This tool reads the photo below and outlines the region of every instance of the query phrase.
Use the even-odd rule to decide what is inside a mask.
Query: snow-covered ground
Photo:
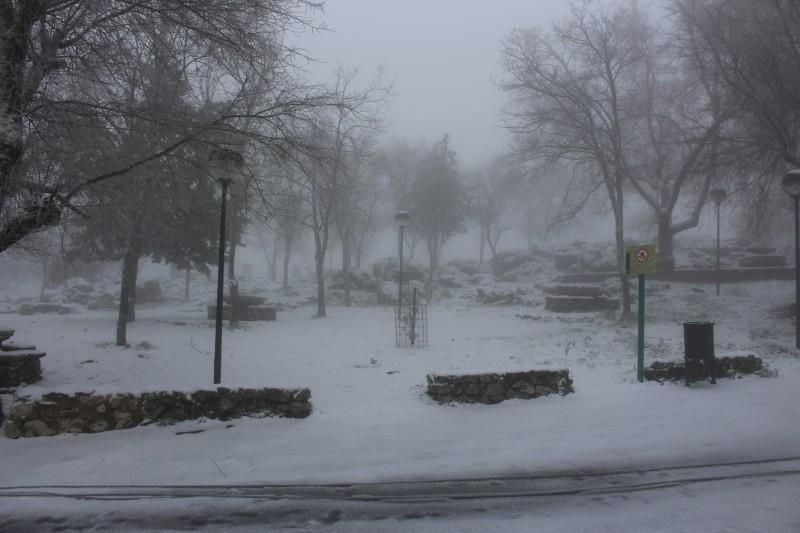
[[[648,289],[646,361],[682,358],[682,321],[713,320],[718,356],[753,353],[763,358],[778,377],[748,377],[686,387],[674,384],[638,383],[635,378],[636,324],[620,324],[613,313],[556,315],[537,307],[486,307],[460,297],[436,302],[429,307],[430,337],[429,348],[396,348],[394,342],[392,307],[330,307],[328,319],[312,319],[313,307],[304,306],[280,312],[277,322],[248,323],[236,331],[225,330],[223,342],[223,386],[308,386],[315,410],[308,419],[246,419],[231,421],[194,421],[166,427],[141,427],[123,431],[14,440],[0,437],[0,486],[69,485],[315,483],[467,478],[710,463],[797,456],[800,451],[800,360],[794,346],[794,326],[787,313],[793,298],[793,282],[764,282],[726,286],[718,299],[709,286],[654,284]],[[32,342],[49,354],[43,359],[44,381],[18,392],[163,390],[211,387],[214,330],[200,303],[142,306],[128,333],[129,349],[113,346],[114,311],[85,311],[69,315],[0,315],[0,325],[16,329],[15,341]],[[575,394],[490,405],[438,405],[424,394],[427,373],[567,367],[573,373]],[[796,481],[783,483],[800,501],[800,487]]]

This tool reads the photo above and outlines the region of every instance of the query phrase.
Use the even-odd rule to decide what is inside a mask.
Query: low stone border
[[[494,404],[510,399],[530,399],[553,394],[565,395],[574,391],[572,380],[567,369],[561,370],[536,370],[516,372],[456,375],[448,375],[428,374],[427,379],[427,394],[435,400],[444,403],[456,402]]]
[[[762,359],[751,354],[746,356],[727,356],[715,358],[714,378],[734,378],[738,376],[755,374],[764,375],[771,375],[763,363]],[[675,382],[684,380],[686,373],[684,361],[672,361],[666,362],[656,361],[644,369],[644,380],[658,382],[671,381]]]
[[[226,420],[245,416],[260,417],[271,416],[293,418],[305,418],[311,414],[310,389],[280,389],[274,388],[252,389],[230,389],[221,387],[215,390],[202,390],[191,392],[155,392],[151,393],[95,395],[91,393],[78,393],[71,395],[56,393],[44,394],[41,399],[18,398],[12,407],[5,428],[5,434],[10,438],[45,436],[67,433],[93,433],[151,424],[166,425],[182,421],[203,418]]]

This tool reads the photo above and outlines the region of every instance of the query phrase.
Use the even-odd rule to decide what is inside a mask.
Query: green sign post
[[[645,274],[656,273],[656,247],[653,245],[635,245],[626,247],[626,272],[629,274],[634,273],[638,275],[638,310],[637,375],[639,383],[644,381],[644,335],[645,313]]]

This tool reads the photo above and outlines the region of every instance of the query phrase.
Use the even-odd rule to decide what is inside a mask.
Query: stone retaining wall
[[[784,268],[774,267],[772,268],[752,268],[724,269],[720,270],[719,277],[721,283],[729,283],[774,280],[795,280],[795,268]],[[715,283],[717,274],[713,268],[707,269],[690,269],[660,272],[647,275],[648,281],[682,282],[689,283]],[[595,283],[618,277],[619,273],[613,272],[599,273],[565,274],[558,277],[558,281],[564,283]],[[634,276],[629,277],[634,281]]]
[[[221,387],[215,390],[206,390],[190,392],[155,392],[151,393],[96,395],[89,393],[77,393],[73,395],[50,393],[35,401],[23,397],[18,399],[11,408],[5,427],[5,434],[10,438],[44,436],[66,433],[92,433],[151,424],[165,425],[187,420],[203,418],[226,420],[246,416],[261,417],[272,416],[294,418],[305,418],[311,414],[310,389],[230,389]]]
[[[715,369],[714,378],[735,377],[740,375],[759,374],[768,374],[761,358],[751,355],[744,356],[720,357],[715,359]],[[686,373],[684,361],[656,361],[644,369],[644,380],[661,382],[668,381],[684,381]]]
[[[494,404],[509,399],[529,399],[554,394],[564,395],[575,391],[568,370],[563,370],[538,370],[515,372],[460,375],[446,375],[428,374],[427,379],[427,394],[435,400],[443,403],[456,402]]]

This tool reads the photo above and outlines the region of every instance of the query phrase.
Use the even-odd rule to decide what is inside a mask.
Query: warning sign
[[[651,274],[656,272],[656,245],[635,245],[626,247],[626,272],[633,274]]]

